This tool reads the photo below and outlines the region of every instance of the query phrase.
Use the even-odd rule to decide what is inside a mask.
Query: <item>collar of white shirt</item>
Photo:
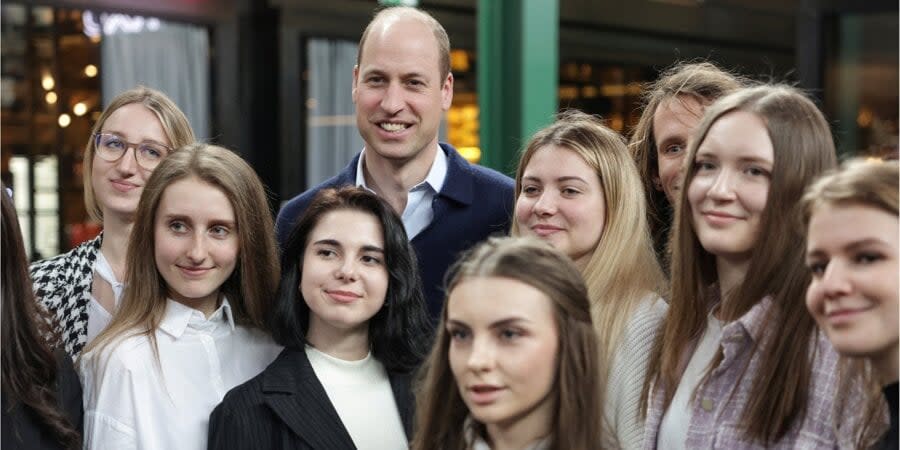
[[[180,338],[188,327],[199,330],[208,330],[215,329],[217,325],[223,324],[227,323],[231,330],[233,331],[235,327],[232,311],[227,298],[223,298],[222,305],[207,319],[202,312],[170,299],[167,299],[166,311],[159,328],[172,336],[176,339]]]
[[[439,192],[443,185],[447,174],[447,156],[438,144],[434,161],[425,179],[421,182],[410,189],[410,192],[421,189],[426,186],[430,186],[434,192]],[[365,149],[363,149],[358,160],[355,185],[366,189],[374,193],[374,191],[367,186],[364,174],[364,163]]]

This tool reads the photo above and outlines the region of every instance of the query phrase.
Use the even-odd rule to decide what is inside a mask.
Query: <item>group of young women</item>
[[[250,166],[229,150],[196,142],[184,115],[161,93],[141,87],[118,96],[98,120],[84,157],[87,208],[104,223],[104,234],[64,255],[31,265],[32,296],[24,258],[13,207],[3,195],[3,446],[13,448],[272,449],[381,449],[806,448],[896,448],[898,356],[898,162],[862,160],[838,169],[829,125],[814,104],[795,88],[752,84],[706,63],[675,65],[647,90],[647,103],[630,144],[595,117],[566,111],[525,145],[516,174],[517,195],[511,237],[490,239],[467,252],[447,274],[446,303],[436,330],[426,314],[415,257],[398,214],[371,192],[352,187],[322,191],[298,222],[279,258],[265,189]],[[83,394],[68,357],[74,358]]]

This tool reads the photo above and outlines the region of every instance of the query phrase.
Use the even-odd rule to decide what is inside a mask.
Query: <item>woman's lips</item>
[[[128,192],[140,186],[133,183],[121,180],[111,180],[112,186],[117,190],[121,192]]]
[[[325,290],[326,294],[335,301],[339,303],[351,303],[361,298],[361,295],[353,292],[340,290]]]
[[[563,230],[563,228],[551,225],[542,224],[538,225],[531,226],[531,230],[537,235],[542,237],[550,235]]]
[[[201,277],[211,270],[211,268],[201,267],[197,267],[177,266],[184,275],[189,278],[196,278]]]
[[[488,385],[475,385],[469,387],[467,390],[468,396],[472,403],[482,406],[490,404],[497,400],[505,389],[503,387]]]
[[[722,212],[714,211],[708,211],[702,213],[705,220],[712,225],[716,226],[727,225],[735,222],[742,219],[740,217],[730,214]]]

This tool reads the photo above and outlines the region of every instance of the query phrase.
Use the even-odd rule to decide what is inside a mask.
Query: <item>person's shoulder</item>
[[[47,283],[54,281],[62,272],[75,269],[79,262],[86,262],[92,264],[100,247],[101,237],[98,237],[80,244],[67,252],[48,258],[33,262],[29,267],[30,273],[36,285]]]
[[[462,168],[464,173],[469,174],[477,184],[490,186],[496,188],[512,190],[514,187],[514,180],[508,176],[496,170],[477,164],[470,163],[452,146],[441,142],[441,147],[447,151],[449,160],[447,164],[455,164]]]
[[[270,369],[267,368],[249,380],[233,388],[227,392],[222,401],[219,408],[224,413],[232,415],[239,415],[251,413],[253,408],[261,406],[265,403],[263,392],[264,379]]]
[[[148,364],[152,364],[156,357],[152,347],[152,342],[146,334],[127,334],[115,339],[103,347],[94,349],[81,355],[79,367],[82,371],[95,369],[99,371],[123,371],[141,373],[147,368]]]

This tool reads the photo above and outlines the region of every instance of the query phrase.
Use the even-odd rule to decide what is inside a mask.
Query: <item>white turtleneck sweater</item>
[[[307,345],[305,350],[314,371],[358,450],[380,450],[407,449],[409,445],[386,371],[383,365],[369,353],[365,358],[357,361],[347,361],[333,357]]]

